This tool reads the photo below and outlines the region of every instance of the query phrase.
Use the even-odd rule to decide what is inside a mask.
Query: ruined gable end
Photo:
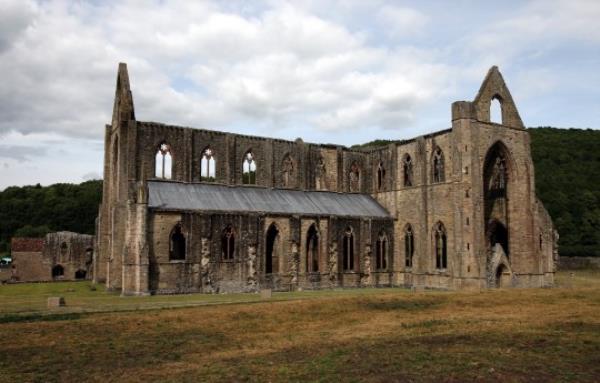
[[[482,122],[492,122],[515,128],[524,128],[524,126],[512,97],[497,66],[492,66],[488,72],[473,103],[473,111],[475,119]],[[501,121],[494,120],[491,115],[491,109],[495,108],[494,102],[498,102],[501,112]]]

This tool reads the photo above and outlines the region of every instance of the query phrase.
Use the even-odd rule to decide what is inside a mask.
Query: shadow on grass
[[[9,323],[34,322],[48,322],[52,321],[75,320],[82,318],[82,314],[78,313],[67,313],[45,314],[33,313],[35,314],[12,314],[4,315],[0,316],[0,324]]]

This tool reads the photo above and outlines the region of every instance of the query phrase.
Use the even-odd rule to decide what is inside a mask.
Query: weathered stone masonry
[[[497,67],[490,69],[474,101],[452,103],[452,128],[373,150],[353,150],[345,147],[257,137],[137,121],[125,63],[119,65],[112,123],[106,126],[103,200],[99,210],[94,279],[126,294],[251,291],[266,287],[283,290],[371,286],[408,286],[455,289],[504,286],[537,287],[553,284],[556,234],[549,216],[534,194],[534,175],[527,132]],[[494,99],[501,104],[502,122],[490,122],[490,104]]]

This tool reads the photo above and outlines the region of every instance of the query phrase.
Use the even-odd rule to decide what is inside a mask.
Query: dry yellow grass
[[[558,276],[561,288],[470,292],[428,292],[415,294],[401,289],[369,290],[278,295],[276,301],[123,312],[65,314],[61,317],[20,317],[5,313],[0,329],[0,381],[324,381],[361,381],[380,382],[403,381],[560,381],[594,382],[600,380],[600,273],[578,272],[574,278],[565,273]],[[140,302],[121,297],[122,302],[133,301],[140,309]]]

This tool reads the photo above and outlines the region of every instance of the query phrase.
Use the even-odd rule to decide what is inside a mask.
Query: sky
[[[450,127],[450,105],[455,100],[473,100],[489,67],[498,64],[526,126],[600,128],[600,0],[484,1],[328,1],[324,0],[264,1],[66,1],[0,0],[0,191],[9,185],[48,184],[59,182],[79,182],[102,177],[104,127],[111,118],[118,62],[127,62],[137,119],[292,140],[299,137],[308,142],[350,145],[377,139],[406,139]]]

